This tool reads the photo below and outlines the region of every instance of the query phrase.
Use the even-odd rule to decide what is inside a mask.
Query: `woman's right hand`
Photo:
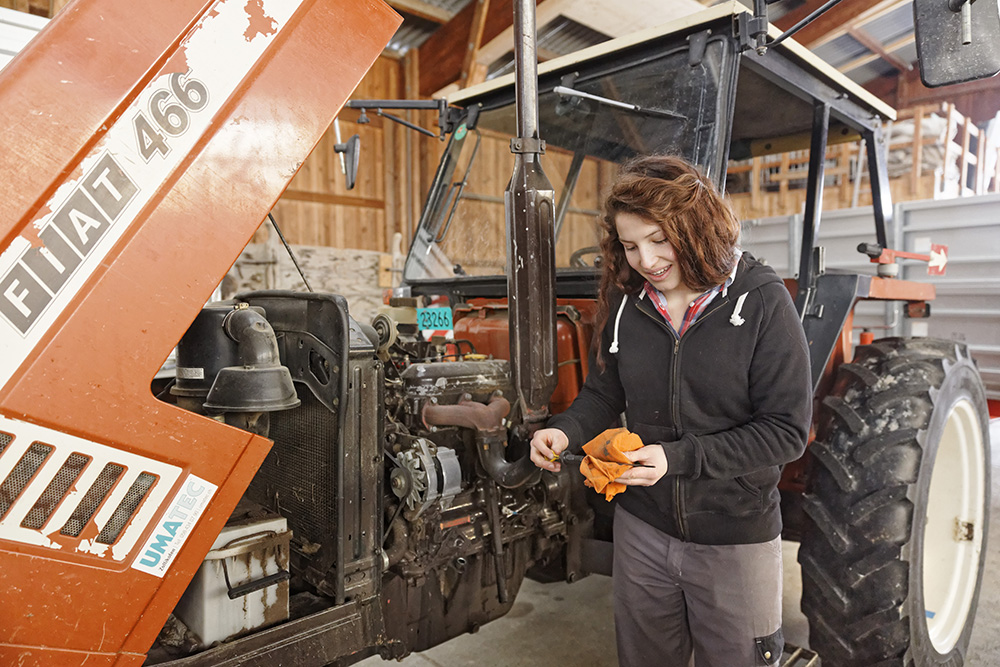
[[[537,467],[557,473],[561,468],[560,463],[555,458],[569,446],[568,436],[558,428],[545,428],[535,432],[530,443],[530,459]]]

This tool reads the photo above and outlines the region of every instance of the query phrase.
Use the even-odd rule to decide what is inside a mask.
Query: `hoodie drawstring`
[[[735,307],[729,321],[734,326],[741,326],[746,320],[739,315],[748,294],[748,292],[744,292],[738,299]]]
[[[628,296],[626,293],[623,297],[616,316],[614,330],[614,337],[609,349],[609,353],[613,354],[617,354],[619,350],[619,345],[618,341],[619,335],[619,327],[621,318],[627,301]]]

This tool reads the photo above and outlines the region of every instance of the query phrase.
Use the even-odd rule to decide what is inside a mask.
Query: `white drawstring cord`
[[[617,313],[614,329],[614,337],[609,349],[609,353],[613,354],[617,354],[619,350],[619,346],[618,342],[620,321],[627,301],[628,295],[624,295]]]
[[[743,293],[738,299],[734,310],[729,321],[734,326],[740,326],[746,321],[740,315],[740,313],[748,293]]]

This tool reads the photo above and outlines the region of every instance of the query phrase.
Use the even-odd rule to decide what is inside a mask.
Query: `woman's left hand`
[[[657,482],[666,474],[668,465],[663,447],[659,444],[651,444],[624,454],[634,463],[639,464],[624,473],[614,481],[630,486],[651,486]]]

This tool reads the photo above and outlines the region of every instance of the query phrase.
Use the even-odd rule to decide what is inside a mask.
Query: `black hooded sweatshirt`
[[[676,538],[703,544],[742,544],[766,542],[781,534],[778,483],[783,465],[802,456],[809,432],[812,400],[809,358],[805,335],[788,291],[773,270],[743,252],[734,281],[724,294],[719,293],[679,339],[643,292],[635,295],[612,295],[608,321],[602,333],[604,370],[595,363],[593,349],[589,375],[578,397],[566,411],[550,419],[548,425],[566,432],[574,451],[611,425],[624,412],[628,429],[640,436],[644,444],[660,443],[669,463],[666,474],[652,487],[631,486],[617,497],[623,508],[654,527]]]

